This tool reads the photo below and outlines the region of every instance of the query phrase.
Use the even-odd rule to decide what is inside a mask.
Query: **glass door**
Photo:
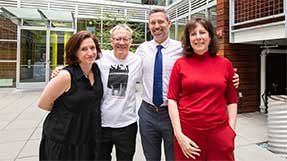
[[[19,63],[19,86],[25,86],[25,84],[29,84],[33,83],[33,86],[38,84],[41,86],[45,85],[47,72],[46,68],[46,65],[48,62],[47,56],[48,57],[46,49],[46,35],[47,35],[45,30],[29,30],[23,29],[20,33],[20,53],[19,58],[20,56]],[[28,86],[31,87],[31,85]]]

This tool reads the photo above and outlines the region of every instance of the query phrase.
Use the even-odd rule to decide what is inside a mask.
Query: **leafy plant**
[[[133,44],[130,50],[134,53],[139,44],[145,41],[145,35],[144,37],[145,31],[145,24],[143,23],[137,22],[133,22],[129,21],[130,17],[132,17],[132,15],[129,15],[124,17],[118,14],[105,13],[102,21],[103,25],[103,32],[101,33],[97,33],[96,31],[96,35],[100,35],[98,36],[101,37],[101,48],[104,49],[108,49],[108,50],[112,49],[112,48],[109,42],[110,42],[110,29],[117,25],[118,24],[124,24],[124,23],[129,25],[129,27],[133,29]]]

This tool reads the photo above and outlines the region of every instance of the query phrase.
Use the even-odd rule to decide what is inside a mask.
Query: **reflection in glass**
[[[21,32],[21,36],[20,67],[20,82],[44,82],[45,80],[45,67],[46,59],[45,61],[46,51],[46,31],[23,30],[22,30]]]
[[[158,5],[165,6],[166,4],[166,0],[142,0],[142,4],[154,5]]]
[[[61,65],[65,65],[65,57],[66,55],[65,50],[65,46],[68,40],[73,34],[72,32],[56,31],[52,31],[50,34],[50,71],[52,71],[56,66]]]
[[[41,20],[30,20],[24,19],[23,24],[25,26],[45,26],[45,24],[46,26],[45,21]]]
[[[181,38],[183,34],[185,25],[188,21],[188,17],[185,17],[177,21],[178,27],[178,35],[177,40],[181,40]]]
[[[170,5],[175,2],[179,0],[167,0],[168,4],[166,5]]]
[[[191,15],[193,17],[197,17],[206,18],[205,11],[206,10],[202,10],[196,13]]]
[[[55,21],[54,20],[51,24],[52,27],[67,28],[73,28],[73,23],[71,22]]]
[[[217,25],[217,19],[216,6],[214,6],[208,9],[208,15],[209,19],[214,27],[218,26]]]
[[[175,26],[176,25],[172,24],[169,31],[169,36],[171,39],[175,39]]]

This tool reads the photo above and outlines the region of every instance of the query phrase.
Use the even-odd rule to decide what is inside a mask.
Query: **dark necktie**
[[[161,49],[164,47],[160,45],[157,45],[157,51],[155,59],[154,67],[154,71],[153,88],[153,104],[157,106],[158,107],[163,103],[162,86],[162,54]]]

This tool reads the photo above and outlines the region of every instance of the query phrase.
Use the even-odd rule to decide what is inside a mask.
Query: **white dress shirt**
[[[157,50],[156,46],[159,45],[155,40],[150,40],[152,41],[145,42],[140,45],[136,51],[136,54],[142,57],[143,65],[142,70],[142,82],[141,80],[142,88],[142,99],[146,102],[150,104],[154,104],[152,103],[153,93],[153,86],[154,70],[154,66],[155,58]],[[167,96],[169,79],[171,72],[171,71],[176,60],[182,56],[182,49],[181,42],[169,38],[161,44],[164,47],[160,50],[162,51],[163,69],[162,67],[163,73],[163,77],[162,75],[163,81],[163,104],[161,105],[167,105]]]

